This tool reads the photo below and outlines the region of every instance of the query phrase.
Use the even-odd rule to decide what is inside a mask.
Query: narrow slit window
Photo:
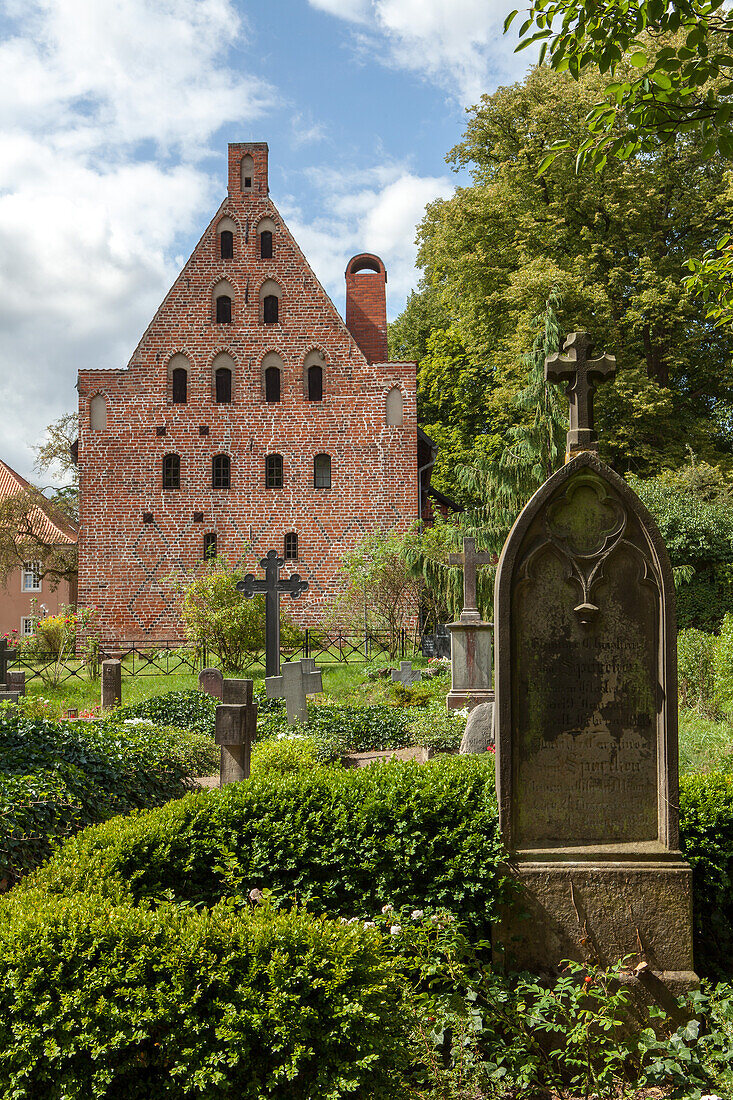
[[[315,365],[310,367],[309,366],[307,379],[308,381],[308,400],[313,401],[321,401],[323,396],[323,372],[321,366]]]
[[[331,457],[327,454],[320,454],[315,456],[314,461],[314,487],[331,489]]]
[[[212,487],[215,489],[229,489],[231,485],[231,465],[229,456],[224,454],[214,455],[212,462]]]
[[[177,368],[172,371],[172,399],[173,403],[187,403],[187,391],[188,373],[185,368]]]
[[[231,403],[232,397],[232,373],[229,368],[223,367],[217,369],[215,373],[215,385],[216,403],[221,404],[227,404]]]
[[[221,295],[216,298],[216,322],[219,324],[232,324],[232,299],[227,295]]]
[[[279,298],[275,295],[266,295],[263,301],[263,320],[265,324],[274,324],[278,323],[279,315]]]
[[[271,454],[266,456],[266,487],[274,489],[283,487],[284,481],[283,460],[283,456],[279,454]]]
[[[296,532],[287,532],[284,537],[284,560],[297,560],[298,556],[298,537]]]
[[[265,374],[265,398],[267,403],[276,403],[281,401],[281,373],[278,367],[271,366],[266,369]]]
[[[260,257],[263,259],[271,259],[273,256],[273,233],[269,230],[263,230],[260,234]]]
[[[208,532],[204,534],[203,541],[203,554],[205,561],[217,557],[217,534],[214,532]]]
[[[234,254],[233,245],[233,232],[229,230],[223,230],[220,234],[220,257],[223,259],[232,259]]]
[[[169,490],[180,489],[180,456],[177,454],[167,454],[163,456],[162,477],[162,487]]]

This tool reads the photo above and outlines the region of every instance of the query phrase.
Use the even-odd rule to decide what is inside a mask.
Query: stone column
[[[253,705],[231,704],[220,704],[216,710],[215,742],[221,746],[220,784],[222,788],[227,784],[247,779],[250,773],[251,742],[256,724],[257,707]]]
[[[101,666],[101,703],[102,709],[109,709],[120,704],[122,699],[121,675],[122,671],[121,660],[104,660]]]
[[[451,664],[452,684],[446,700],[448,710],[472,707],[494,699],[492,684],[493,661],[492,654],[493,624],[485,621],[459,621],[447,624],[451,635]]]

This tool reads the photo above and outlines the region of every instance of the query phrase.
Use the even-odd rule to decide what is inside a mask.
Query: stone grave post
[[[223,701],[223,674],[218,668],[205,668],[199,673],[198,680],[198,684],[199,690],[210,695],[214,698]]]
[[[109,660],[102,661],[101,672],[101,706],[103,710],[108,709],[120,704],[122,699],[122,683],[121,679],[122,665],[120,660]]]
[[[673,576],[666,548],[653,519],[628,485],[597,457],[592,414],[593,386],[612,371],[612,357],[590,358],[592,343],[587,333],[575,333],[564,343],[568,356],[549,358],[546,377],[569,381],[572,416],[568,443],[569,461],[537,491],[518,518],[501,553],[495,585],[496,657],[496,756],[500,825],[519,890],[494,933],[495,956],[510,968],[555,972],[564,958],[610,965],[627,956],[641,966],[635,986],[644,997],[658,999],[662,990],[679,994],[696,985],[692,954],[692,873],[679,850],[678,827],[676,624]]]
[[[26,692],[26,672],[23,670],[9,670],[6,674],[5,682],[8,691],[12,692],[16,692],[21,696],[25,696]]]
[[[448,624],[451,638],[451,688],[446,698],[447,709],[471,708],[480,704],[493,703],[494,695],[492,687],[492,652],[493,624],[482,620],[477,607],[477,567],[490,564],[495,560],[492,554],[485,552],[476,552],[474,537],[463,537],[463,552],[449,554],[449,564],[463,566],[464,588],[464,606],[457,622]]]
[[[421,670],[413,669],[411,662],[403,660],[400,664],[400,669],[391,669],[391,678],[394,683],[400,682],[406,688],[421,680],[422,676]]]
[[[285,698],[288,724],[307,723],[307,695],[322,691],[322,671],[315,668],[315,659],[308,658],[286,663],[282,666],[282,675],[266,678],[265,683],[268,698]]]
[[[276,677],[280,671],[280,625],[279,612],[280,594],[288,594],[294,600],[309,588],[309,582],[302,579],[299,574],[293,573],[286,581],[279,578],[280,569],[285,563],[285,559],[278,556],[276,550],[272,550],[260,561],[260,565],[265,571],[265,580],[257,580],[253,574],[248,574],[235,587],[247,598],[252,598],[255,594],[264,593],[266,597],[266,677]]]
[[[253,702],[252,695],[253,683],[251,679],[235,682],[247,686],[240,691],[241,702],[219,704],[216,709],[215,742],[221,746],[220,787],[248,778],[250,773],[251,746],[256,734],[257,722],[257,705]]]

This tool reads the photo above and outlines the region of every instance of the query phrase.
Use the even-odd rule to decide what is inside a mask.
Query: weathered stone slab
[[[451,635],[451,688],[446,699],[447,709],[473,708],[486,701],[494,698],[492,682],[493,664],[492,653],[493,623],[481,621],[460,621],[449,624]]]
[[[6,674],[5,681],[6,689],[11,692],[15,692],[24,697],[26,693],[26,672],[23,670],[9,670]]]
[[[485,752],[494,746],[494,730],[493,726],[494,710],[494,703],[493,699],[479,704],[471,710],[468,716],[466,728],[461,743],[459,751],[460,755]]]
[[[424,763],[432,757],[432,751],[421,746],[409,746],[401,749],[346,754],[342,758],[342,764],[348,768],[363,768],[374,764],[393,759],[408,761],[415,760],[420,763]]]
[[[18,692],[4,691],[0,691],[0,702],[9,702],[14,704],[18,703],[20,696]]]
[[[285,698],[288,724],[305,724],[307,720],[307,694],[322,692],[322,672],[316,668],[314,658],[304,658],[298,661],[288,662],[283,665],[281,675],[265,678],[267,698]]]
[[[101,703],[102,709],[108,709],[121,704],[122,696],[122,666],[120,660],[104,660],[101,666]]]
[[[421,670],[413,669],[410,661],[401,661],[399,670],[395,669],[391,670],[391,678],[393,682],[400,682],[405,687],[409,687],[421,680],[422,676]]]
[[[213,668],[206,668],[199,673],[198,682],[199,690],[208,694],[212,697],[221,701],[223,700],[223,686],[224,678],[222,673],[219,669]]]
[[[222,702],[226,704],[251,704],[253,692],[253,681],[250,679],[236,679],[224,678],[223,683]]]
[[[241,704],[221,704],[216,708],[215,727],[215,742],[221,746],[220,787],[248,778],[250,773],[251,745],[256,733],[257,715],[257,706],[252,703],[252,681],[244,681],[249,685],[248,700]]]

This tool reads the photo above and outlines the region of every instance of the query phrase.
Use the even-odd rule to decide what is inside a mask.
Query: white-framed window
[[[31,617],[23,617],[21,620],[21,624],[20,633],[21,637],[28,637],[34,633],[34,619]]]
[[[35,592],[40,591],[42,586],[41,581],[41,563],[38,561],[29,561],[23,563],[22,580],[22,592],[28,592],[32,591]]]

